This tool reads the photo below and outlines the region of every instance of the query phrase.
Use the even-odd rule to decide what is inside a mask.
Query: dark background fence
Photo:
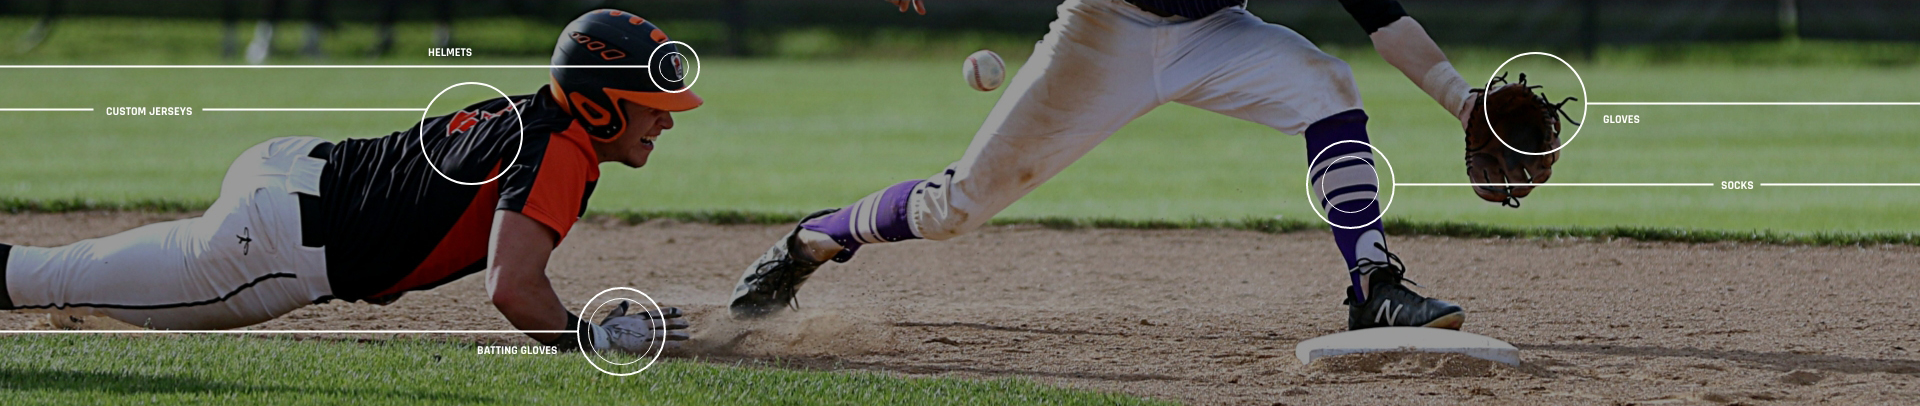
[[[1037,38],[1044,33],[1060,0],[929,0],[932,16],[901,15],[880,0],[689,0],[557,1],[507,0],[451,1],[324,0],[324,6],[316,7],[315,0],[196,1],[190,0],[0,0],[0,15],[41,16],[53,8],[62,16],[100,15],[178,18],[259,20],[272,9],[281,21],[305,21],[318,14],[327,22],[425,21],[474,18],[521,18],[562,23],[580,12],[601,7],[618,7],[669,22],[714,27],[706,30],[689,30],[694,39],[727,44],[721,51],[742,57],[765,53],[763,38],[797,30],[820,30],[857,37],[890,30],[917,30],[937,35],[979,33]],[[1506,47],[1577,46],[1590,52],[1604,45],[1754,41],[1793,39],[1889,41],[1920,41],[1920,1],[1862,0],[1402,0],[1405,6],[1440,43]],[[1249,9],[1267,20],[1290,27],[1322,44],[1364,44],[1368,40],[1335,0],[1252,0]]]

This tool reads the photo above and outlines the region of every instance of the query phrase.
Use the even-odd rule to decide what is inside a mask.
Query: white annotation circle
[[[639,368],[629,372],[614,372],[600,366],[596,358],[609,364],[623,366],[638,362],[617,363],[599,356],[597,352],[585,342],[586,338],[576,334],[577,344],[583,357],[597,370],[613,376],[628,376],[637,374],[651,367],[664,352],[665,348],[665,340],[659,340],[660,346],[657,350],[650,346],[647,352],[652,354],[647,363]],[[592,297],[583,305],[580,315],[587,316],[594,314],[588,310],[597,310],[599,307],[590,308],[600,297],[610,292],[621,291],[632,292],[647,300],[647,305],[651,305],[656,319],[655,325],[666,326],[665,316],[657,302],[644,292],[633,288],[625,287],[614,287],[603,290]],[[609,303],[620,300],[626,300],[639,304],[640,302],[627,298],[617,297]],[[579,326],[569,326],[577,331]],[[580,323],[588,323],[583,318]]]
[[[1368,142],[1355,140],[1344,140],[1329,145],[1316,153],[1309,162],[1304,187],[1311,212],[1333,227],[1350,230],[1368,227],[1381,220],[1390,208],[1397,191],[1397,177],[1394,173],[1390,162],[1382,151]],[[1365,223],[1354,226],[1348,226],[1335,223],[1320,208],[1314,196],[1313,177],[1313,162],[1319,162],[1322,155],[1328,150],[1336,146],[1347,143],[1356,143],[1367,147],[1389,171],[1389,183],[1387,200],[1382,204],[1379,215]],[[1378,181],[1376,173],[1376,190]],[[1374,200],[1378,200],[1377,192]],[[1368,168],[1374,168],[1369,163]],[[1363,208],[1357,211],[1366,210]]]
[[[1583,80],[1577,71],[1570,63],[1559,57],[1549,53],[1536,51],[1518,54],[1508,59],[1496,68],[1483,88],[1490,92],[1493,81],[1509,63],[1522,57],[1533,55],[1540,55],[1553,58],[1569,68],[1579,82],[1581,89],[1582,114],[1580,122],[1587,122],[1588,106],[1588,92]],[[1482,96],[1480,101],[1483,118],[1497,140],[1509,149],[1522,154],[1540,156],[1555,153],[1569,145],[1577,136],[1583,126],[1576,125],[1574,132],[1565,139],[1559,146],[1547,151],[1541,152],[1522,151],[1508,144],[1493,128],[1486,105],[1486,97]]]
[[[525,135],[524,123],[515,103],[501,90],[491,85],[480,82],[462,82],[449,86],[438,93],[422,111],[420,120],[417,126],[420,136],[417,140],[425,161],[440,177],[454,183],[467,186],[478,186],[496,181],[513,169],[524,147]],[[508,101],[508,109],[512,111],[519,128],[518,143],[514,154],[507,165],[502,167],[499,173],[484,181],[476,182],[467,182],[451,178],[446,174],[434,163],[435,159],[428,155],[424,142],[426,131],[423,123],[435,102],[448,91],[463,85],[474,85],[483,86],[496,92]]]
[[[649,54],[649,68],[657,58],[652,58],[669,45],[678,44],[685,49],[692,59],[691,63],[684,61],[684,55],[681,63],[693,66],[693,71],[690,76],[685,73],[686,66],[668,66],[660,68],[667,69],[677,69],[681,80],[667,79],[672,82],[679,82],[683,80],[687,83],[679,90],[666,90],[660,84],[656,76],[649,74],[649,80],[658,88],[667,93],[680,93],[688,91],[696,84],[703,68],[697,53],[692,46],[680,41],[668,41],[658,45]],[[669,51],[669,55],[680,54],[676,51]]]

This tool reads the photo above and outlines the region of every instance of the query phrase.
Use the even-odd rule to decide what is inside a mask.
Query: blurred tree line
[[[622,8],[656,20],[679,40],[701,44],[711,54],[742,56],[786,55],[850,45],[911,47],[918,41],[958,38],[1033,40],[1044,34],[1060,0],[929,0],[929,16],[902,15],[880,0],[630,0],[626,1],[442,0],[0,0],[0,15],[38,16],[51,30],[63,16],[112,16],[169,19],[221,19],[235,32],[236,21],[300,26],[319,39],[325,30],[342,23],[440,22],[435,44],[458,44],[458,36],[445,21],[481,18],[526,19],[556,26],[585,11],[603,7]],[[1797,40],[1920,41],[1920,0],[1401,0],[1441,44],[1498,47],[1577,47],[1589,54],[1610,45]],[[1366,36],[1334,0],[1252,0],[1249,9],[1271,22],[1285,25],[1322,44],[1366,44]],[[489,49],[495,55],[542,55],[549,50],[536,46],[526,49]]]

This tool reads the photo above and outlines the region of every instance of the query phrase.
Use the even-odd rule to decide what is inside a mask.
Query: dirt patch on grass
[[[993,227],[949,242],[913,242],[865,248],[855,262],[825,266],[800,293],[801,309],[764,321],[729,321],[723,307],[737,275],[787,227],[707,225],[657,221],[635,226],[595,220],[577,226],[555,257],[550,273],[563,299],[576,306],[605,287],[638,287],[662,303],[690,310],[696,340],[679,356],[793,368],[877,370],[915,376],[1020,377],[1056,384],[1206,404],[1421,404],[1904,403],[1920,397],[1920,283],[1911,264],[1920,250],[1910,247],[1824,247],[1557,240],[1479,240],[1411,237],[1392,240],[1422,292],[1461,303],[1470,310],[1465,330],[1510,341],[1522,350],[1523,366],[1511,367],[1450,355],[1370,354],[1304,367],[1293,356],[1293,344],[1344,328],[1340,258],[1325,232],[1274,234],[1218,230],[1053,230],[1034,227]],[[485,298],[482,277],[471,277],[428,292],[414,292],[388,307],[344,302],[309,306],[257,329],[511,329]],[[0,216],[0,242],[54,246],[181,215],[77,213]],[[2,314],[0,328],[51,329],[43,315]],[[450,338],[526,344],[526,338],[507,335]]]

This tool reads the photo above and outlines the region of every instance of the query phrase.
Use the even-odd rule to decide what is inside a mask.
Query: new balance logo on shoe
[[[1392,304],[1389,306],[1381,306],[1376,314],[1375,323],[1380,325],[1389,326],[1393,326],[1393,321],[1399,318],[1400,312],[1404,309],[1405,305]]]

